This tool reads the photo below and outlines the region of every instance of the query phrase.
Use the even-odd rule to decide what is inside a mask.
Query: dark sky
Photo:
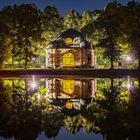
[[[81,13],[85,10],[103,9],[107,3],[114,1],[112,0],[0,0],[0,9],[4,7],[4,6],[17,4],[17,5],[28,3],[32,3],[36,4],[37,7],[42,10],[44,9],[46,5],[55,6],[59,11],[61,15],[63,15],[68,11],[71,9],[75,9],[77,11]],[[117,1],[123,4],[128,4],[126,3],[130,0],[119,0]],[[140,2],[140,0],[135,0],[138,2]]]

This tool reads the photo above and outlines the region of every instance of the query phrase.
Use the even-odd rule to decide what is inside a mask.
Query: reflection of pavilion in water
[[[47,79],[46,82],[46,93],[48,97],[48,98],[53,99],[57,99],[55,98],[62,99],[79,98],[85,99],[86,98],[95,98],[96,88],[96,84],[95,80],[79,79],[57,79],[53,78],[55,79]]]
[[[95,98],[96,88],[96,84],[95,80],[79,79],[47,79],[46,82],[46,92],[47,98],[51,103],[52,104],[59,107],[60,108],[66,113],[73,115],[76,113],[79,113],[76,111],[80,111],[85,108],[86,108],[89,103]]]

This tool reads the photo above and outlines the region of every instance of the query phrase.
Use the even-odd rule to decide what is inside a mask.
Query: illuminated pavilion
[[[53,41],[47,46],[46,51],[46,68],[54,68],[73,67],[79,67],[86,68],[95,67],[95,51],[93,48],[93,47],[89,41],[87,41],[85,36],[81,33],[76,30],[72,29],[68,29],[60,34],[57,39]]]

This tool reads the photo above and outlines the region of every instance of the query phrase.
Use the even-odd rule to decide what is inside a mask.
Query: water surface
[[[122,78],[99,78],[76,78],[72,77],[62,78],[41,78],[34,76],[19,78],[12,78],[0,79],[0,140],[41,140],[47,139],[54,140],[60,139],[62,140],[67,138],[67,140],[87,139],[104,140],[135,140],[139,139],[140,131],[140,106],[139,102],[140,98],[139,80],[135,78],[128,77]]]

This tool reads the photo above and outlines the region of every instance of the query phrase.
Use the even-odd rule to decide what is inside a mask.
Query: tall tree
[[[63,25],[65,30],[67,29],[74,28],[72,29],[77,29],[78,30],[79,29],[80,17],[79,13],[76,12],[76,11],[72,9],[71,11],[70,9],[69,13],[68,11],[64,17],[63,21]]]
[[[11,35],[14,35],[13,39],[11,41],[13,47],[12,51],[13,55],[16,59],[16,60],[20,61],[24,61],[24,66],[25,70],[27,68],[27,64],[32,60],[32,57],[36,55],[37,47],[33,45],[33,42],[39,41],[39,40],[41,36],[41,24],[40,19],[37,8],[33,5],[27,4],[28,5],[24,5],[17,7],[14,8],[14,14],[15,12],[14,21],[15,21],[14,30],[16,30],[16,33]]]
[[[81,18],[80,23],[80,29],[81,29],[87,25],[93,22],[93,18],[94,20],[93,16],[92,12],[91,12],[87,10],[88,11],[84,11]]]
[[[10,56],[10,47],[9,49],[10,43],[10,32],[7,21],[6,20],[5,13],[2,11],[0,11],[0,68],[3,68],[4,66],[4,61],[5,63]]]
[[[44,28],[47,32],[48,30],[51,31],[55,31],[62,28],[62,20],[57,9],[57,8],[49,6],[47,6],[44,10],[43,14],[42,15],[42,19]]]
[[[105,48],[104,57],[108,58],[110,60],[111,64],[111,69],[113,69],[114,65],[113,67],[113,62],[118,60],[119,55],[121,50],[117,49],[117,45],[116,40],[119,35],[119,30],[120,22],[119,17],[120,19],[120,12],[118,12],[121,6],[121,5],[115,2],[113,3],[111,3],[106,6],[108,7],[106,7],[104,12],[102,12],[102,13],[98,19],[98,22],[97,27],[101,33],[102,35],[102,37],[99,42],[98,47],[102,47]]]
[[[48,44],[55,38],[57,37],[59,33],[63,30],[62,18],[61,18],[59,13],[57,9],[57,8],[49,6],[47,6],[44,10],[42,14],[41,13],[42,29],[42,37],[43,41],[42,42],[42,46],[46,47],[47,45]]]
[[[84,35],[85,33],[85,35],[89,40],[90,38],[90,40],[94,46],[97,44],[99,36],[101,35],[100,33],[96,28],[96,23],[98,19],[99,16],[101,15],[102,11],[96,10],[92,12],[88,11],[83,12],[82,18],[81,20],[81,24],[83,25],[80,25],[81,29],[80,30]]]
[[[123,21],[124,23],[123,29],[122,29],[127,36],[127,40],[131,46],[132,50],[134,50],[135,54],[135,57],[138,58],[139,63],[138,68],[140,68],[140,3],[132,1],[133,2],[129,2],[127,7],[124,7],[124,15],[125,17]]]

